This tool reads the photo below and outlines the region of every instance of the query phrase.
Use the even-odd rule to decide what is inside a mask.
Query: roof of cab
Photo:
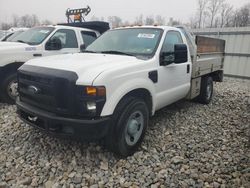
[[[114,28],[114,30],[125,29],[141,28],[145,28],[156,29],[171,30],[178,30],[179,32],[179,29],[175,27],[171,26],[164,26],[152,25],[140,26],[136,25],[138,26],[129,26]]]

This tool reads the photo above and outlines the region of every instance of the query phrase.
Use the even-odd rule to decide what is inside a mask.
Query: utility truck
[[[136,26],[115,29],[107,31],[90,45],[81,53],[56,56],[30,60],[18,69],[19,96],[17,100],[18,113],[23,121],[47,133],[60,136],[68,136],[83,139],[103,139],[107,148],[122,156],[127,156],[134,153],[142,141],[148,126],[149,117],[154,115],[156,111],[181,99],[194,99],[206,105],[211,101],[213,93],[213,82],[223,82],[223,66],[225,41],[221,40],[197,36],[196,39],[183,27],[151,26]]]
[[[0,39],[0,43],[6,41],[11,41],[16,37],[25,31],[29,29],[30,28],[10,28],[7,32],[5,36],[1,38]]]
[[[63,24],[35,27],[28,30],[17,36],[10,42],[4,42],[0,43],[0,97],[3,101],[11,104],[15,103],[15,99],[18,94],[17,89],[17,81],[16,77],[17,69],[24,63],[31,59],[40,57],[60,54],[75,53],[79,52],[90,44],[98,37],[104,32],[109,29],[109,24],[106,22],[101,22],[97,21],[93,22],[82,22],[70,22]],[[82,9],[73,9],[75,13],[79,14],[83,14],[88,10]]]
[[[15,99],[18,94],[17,89],[17,84],[16,73],[18,68],[24,63],[31,59],[39,57],[55,55],[60,54],[75,53],[79,52],[90,44],[103,32],[109,29],[108,23],[102,22],[86,22],[84,23],[80,23],[64,24],[52,26],[44,26],[32,28],[25,32],[17,36],[13,42],[4,42],[0,43],[0,96],[3,101],[12,104],[15,102]]]

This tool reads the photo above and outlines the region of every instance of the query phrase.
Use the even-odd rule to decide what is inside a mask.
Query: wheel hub
[[[128,126],[128,134],[131,136],[135,135],[137,132],[139,127],[139,123],[135,120],[133,120],[135,119],[131,120],[130,124]]]
[[[211,96],[212,89],[211,85],[208,85],[207,87],[206,94],[208,100]]]
[[[144,125],[144,121],[143,114],[139,111],[135,111],[137,112],[132,113],[129,118],[127,122],[127,127],[125,131],[125,137],[126,143],[130,146],[132,146],[136,144],[139,140],[142,134]]]
[[[13,81],[11,82],[10,82],[7,89],[8,89],[8,93],[11,98],[15,99],[18,95],[18,91],[17,87],[18,89],[18,85],[17,81]]]

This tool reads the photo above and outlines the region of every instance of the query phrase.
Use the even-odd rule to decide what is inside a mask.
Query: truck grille
[[[18,88],[20,100],[21,101],[44,110],[55,113],[61,115],[70,115],[74,114],[75,94],[75,83],[77,78],[76,74],[71,72],[65,71],[53,70],[45,68],[36,69],[26,65],[19,69],[18,74]],[[29,69],[29,71],[26,70]]]

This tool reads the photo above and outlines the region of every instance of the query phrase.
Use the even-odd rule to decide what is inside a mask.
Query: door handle
[[[34,57],[41,57],[43,55],[41,54],[33,54]]]

